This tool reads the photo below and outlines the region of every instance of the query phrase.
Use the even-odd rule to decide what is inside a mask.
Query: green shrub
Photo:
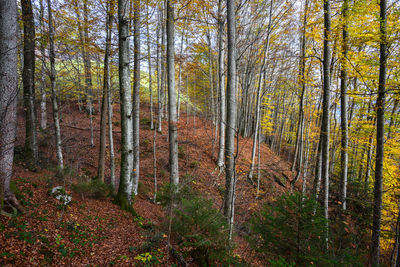
[[[274,202],[265,205],[259,214],[255,214],[251,221],[250,226],[251,232],[249,236],[250,242],[255,250],[259,252],[268,259],[283,259],[288,264],[294,264],[302,266],[306,266],[312,264],[316,264],[320,266],[330,266],[324,259],[327,256],[323,254],[325,246],[325,229],[326,221],[323,216],[321,206],[313,199],[307,198],[303,198],[301,194],[296,193],[294,194],[284,194]],[[283,265],[274,265],[278,267]]]
[[[232,256],[228,236],[229,229],[225,219],[220,212],[213,207],[212,201],[204,198],[187,186],[178,189],[174,186],[168,185],[162,188],[160,196],[160,200],[165,207],[173,202],[173,210],[171,228],[171,233],[174,239],[176,240],[184,255],[192,257],[195,263],[201,266],[208,266],[232,263],[235,259]]]
[[[105,198],[112,195],[113,190],[111,185],[106,184],[98,179],[95,179],[88,182],[84,182],[72,185],[72,188],[75,192],[80,193],[84,196],[94,197],[95,198],[100,199]]]
[[[200,163],[199,161],[195,160],[191,162],[190,165],[191,168],[195,168],[199,167]]]

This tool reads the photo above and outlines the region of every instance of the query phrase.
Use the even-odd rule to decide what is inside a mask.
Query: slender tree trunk
[[[168,84],[168,98],[169,130],[169,154],[170,176],[170,183],[175,185],[179,184],[178,154],[177,126],[176,101],[175,79],[174,58],[175,54],[174,49],[174,4],[171,0],[167,0],[167,62]]]
[[[386,81],[387,50],[386,29],[387,20],[386,18],[387,4],[386,0],[380,0],[380,55],[379,74],[378,97],[376,103],[377,121],[376,152],[375,171],[374,194],[373,222],[372,229],[371,254],[371,265],[375,267],[379,265],[380,261],[380,242],[381,222],[382,200],[383,161],[384,159],[384,133],[385,131],[384,126],[385,120],[384,115],[385,103]]]
[[[88,11],[87,0],[83,0],[83,12],[84,10],[83,19],[83,28],[81,24],[81,19],[79,11],[79,5],[77,1],[76,8],[76,14],[77,18],[79,35],[81,44],[82,59],[84,64],[85,82],[85,91],[87,95],[86,97],[87,103],[87,110],[89,114],[90,132],[90,142],[91,146],[94,146],[93,133],[93,120],[92,116],[93,112],[93,97],[92,82],[91,65],[91,61],[89,57],[88,49],[89,35],[88,30],[89,32]]]
[[[25,145],[24,147],[26,156],[32,165],[36,165],[38,162],[38,149],[36,128],[35,107],[35,84],[34,80],[35,68],[35,30],[33,13],[31,0],[21,0],[22,12],[22,16],[24,33],[23,58],[23,70],[22,77],[23,85],[24,105],[25,127]]]
[[[150,100],[149,98],[150,104],[150,129],[153,130],[154,128],[154,119],[153,104],[153,100],[152,81],[152,75],[151,56],[150,36],[149,25],[149,23],[146,23],[147,43],[147,54],[148,62],[149,82],[149,92]],[[147,0],[147,18],[150,19],[149,0]]]
[[[121,155],[120,180],[117,197],[117,200],[123,209],[130,209],[132,189],[131,172],[133,168],[133,145],[132,112],[132,103],[130,83],[129,52],[129,0],[118,0],[118,10],[119,32],[119,77],[121,121]]]
[[[343,42],[342,46],[341,77],[341,82],[340,86],[341,90],[341,176],[341,195],[342,209],[346,211],[347,205],[347,183],[348,161],[348,140],[347,103],[347,82],[348,78],[347,71],[347,65],[348,43],[347,45],[348,39],[347,25],[348,17],[348,0],[344,0],[342,8],[342,13],[343,21],[342,30]]]
[[[138,190],[139,177],[140,159],[140,95],[140,0],[134,0],[134,19],[133,23],[134,47],[134,59],[133,96],[133,108],[132,112],[133,116],[133,153],[134,157],[133,164],[132,176],[133,182],[133,194],[137,196]]]
[[[178,90],[177,109],[177,120],[179,121],[180,116],[180,112],[181,96],[180,96],[182,88],[182,70],[183,52],[183,46],[185,33],[186,19],[182,30],[180,46],[180,54],[178,76]]]
[[[45,72],[46,68],[45,61],[45,49],[44,42],[43,39],[40,43],[40,49],[42,58],[41,71],[41,82],[40,86],[41,96],[40,106],[41,110],[40,123],[40,128],[44,130],[45,129],[47,128],[47,117],[46,96],[46,79]],[[40,29],[42,36],[42,38],[45,38],[45,29],[44,22],[45,18],[44,15],[44,11],[43,0],[40,0]]]
[[[110,79],[110,75],[108,75],[108,81],[109,87],[108,85],[107,101],[108,109],[107,107],[108,113],[108,123],[109,139],[110,159],[110,176],[111,184],[115,190],[116,187],[115,176],[115,161],[114,148],[113,137],[113,133],[112,128],[113,130],[112,121],[113,116],[112,99],[112,93]],[[110,52],[110,57],[111,55],[111,50]],[[114,0],[112,3],[114,4]]]
[[[164,11],[164,7],[160,8],[160,14],[161,36],[161,47],[160,52],[161,56],[160,77],[159,99],[158,106],[159,104],[158,125],[158,132],[162,133],[162,118],[164,118],[164,101],[165,95],[164,97],[165,71],[165,52],[164,54],[165,48],[165,32]],[[162,2],[165,3],[165,1]]]
[[[330,55],[331,21],[330,0],[324,0],[324,41],[323,64],[323,108],[321,130],[321,135],[322,165],[321,176],[324,183],[324,215],[327,222],[325,232],[326,230],[325,242],[326,240],[326,250],[328,247],[328,221],[329,217],[328,213],[329,203],[329,152],[330,130],[329,116],[330,100],[330,70],[331,60]]]
[[[227,84],[227,127],[226,131],[225,154],[226,178],[226,187],[224,199],[224,214],[228,221],[229,227],[229,239],[233,238],[232,237],[234,217],[235,184],[236,180],[235,167],[235,157],[234,153],[236,124],[237,111],[236,98],[236,40],[235,3],[234,1],[227,0],[227,30],[228,52],[228,61]]]
[[[225,146],[226,112],[226,99],[225,94],[224,71],[224,46],[223,41],[225,20],[224,20],[222,8],[223,0],[219,0],[218,3],[218,38],[217,36],[218,42],[218,69],[217,67],[218,75],[218,91],[220,99],[220,103],[219,107],[220,111],[219,132],[219,148],[217,165],[220,169],[224,168]]]
[[[61,171],[64,167],[62,149],[61,133],[59,121],[58,105],[57,101],[56,88],[56,79],[55,60],[54,37],[54,26],[52,14],[51,4],[51,0],[47,0],[48,10],[49,35],[49,46],[50,68],[50,73],[51,89],[52,99],[53,117],[55,134],[56,142],[56,150],[58,165],[58,167]]]
[[[109,105],[107,102],[108,98],[108,94],[110,85],[110,81],[109,74],[110,76],[109,63],[109,59],[111,47],[111,39],[112,19],[111,0],[108,0],[106,4],[106,11],[107,15],[106,20],[106,42],[104,62],[104,69],[103,88],[101,105],[100,136],[99,162],[98,167],[98,179],[104,182],[105,161],[106,141],[106,126],[107,108]]]
[[[10,182],[12,177],[12,173],[14,150],[14,143],[16,138],[17,116],[18,75],[17,22],[17,1],[4,0],[0,0],[0,89],[0,211],[4,208],[3,204],[9,205],[13,207],[19,207],[19,203],[10,188]]]

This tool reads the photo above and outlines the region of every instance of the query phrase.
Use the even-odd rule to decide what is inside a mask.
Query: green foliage
[[[213,207],[212,201],[204,198],[187,186],[178,189],[175,185],[167,185],[162,188],[159,199],[164,206],[173,205],[171,232],[184,254],[184,255],[192,257],[196,264],[200,266],[207,266],[231,263],[235,260],[231,254],[230,246],[228,238],[228,226],[225,219],[220,212]]]
[[[196,168],[199,167],[200,163],[199,161],[195,160],[194,160],[190,163],[190,167],[192,168]]]
[[[284,259],[289,264],[305,265],[314,264],[327,266],[326,256],[323,252],[325,243],[324,236],[326,221],[322,214],[322,210],[318,203],[314,200],[309,198],[303,198],[301,194],[296,193],[294,194],[284,194],[274,202],[265,205],[259,214],[256,214],[252,219],[250,225],[252,232],[250,235],[250,241],[253,247],[267,258]],[[276,265],[280,267],[286,265]]]
[[[112,195],[113,190],[111,185],[106,184],[98,179],[95,179],[88,182],[84,182],[72,185],[72,188],[75,192],[80,193],[85,196],[88,196],[93,197],[97,199],[103,199],[107,197]]]
[[[346,234],[338,229],[345,229],[344,225],[330,222],[329,250],[326,252],[325,243],[325,234],[326,220],[323,215],[323,210],[318,202],[299,193],[285,194],[273,202],[265,205],[259,214],[255,214],[251,220],[249,240],[253,248],[267,259],[274,259],[270,262],[271,266],[308,266],[312,265],[323,266],[362,266],[359,252],[351,248],[351,244],[348,239],[350,234],[348,229]],[[340,248],[340,244],[346,244],[346,248]]]
[[[178,157],[179,159],[183,159],[185,156],[185,150],[183,146],[179,145],[178,146]]]

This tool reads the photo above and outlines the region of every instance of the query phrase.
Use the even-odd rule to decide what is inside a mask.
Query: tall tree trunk
[[[161,46],[160,53],[161,57],[160,62],[160,85],[158,95],[159,93],[158,102],[158,110],[159,108],[158,115],[158,132],[162,133],[162,119],[164,116],[164,100],[165,96],[164,95],[165,73],[165,52],[164,54],[165,48],[165,32],[164,11],[164,7],[163,5],[160,9],[160,15],[161,37]],[[165,1],[162,2],[165,3]]]
[[[150,104],[150,129],[153,130],[154,128],[154,119],[153,104],[153,100],[152,81],[152,75],[151,56],[150,34],[149,27],[149,23],[146,23],[147,44],[147,54],[148,62],[149,82],[149,94],[150,100],[149,98]],[[147,19],[150,19],[150,15],[149,0],[147,0]]]
[[[177,124],[176,103],[175,77],[174,60],[175,53],[174,50],[174,4],[171,0],[167,0],[167,55],[168,89],[168,106],[169,122],[169,154],[170,176],[170,183],[175,185],[179,184],[178,156]]]
[[[110,80],[109,76],[110,74],[109,63],[109,59],[111,47],[111,39],[112,19],[111,0],[108,0],[106,4],[106,12],[107,14],[105,27],[106,31],[106,41],[104,61],[103,87],[102,96],[101,106],[100,135],[99,163],[98,166],[98,179],[104,182],[105,161],[106,141],[106,127],[107,107],[109,106],[107,102],[108,100],[108,95],[110,84]]]
[[[79,34],[81,45],[82,58],[84,63],[85,83],[85,91],[87,95],[86,97],[87,103],[87,110],[89,114],[90,130],[90,142],[91,146],[94,146],[93,135],[93,124],[92,120],[93,120],[92,116],[93,112],[93,97],[92,82],[91,65],[91,61],[89,55],[88,49],[89,35],[88,8],[87,4],[87,0],[83,0],[83,28],[81,24],[81,19],[79,11],[79,5],[77,1],[76,6],[76,13],[78,25]]]
[[[50,68],[50,73],[51,89],[52,99],[53,117],[55,134],[56,144],[56,150],[58,165],[58,167],[61,171],[64,167],[62,149],[61,131],[60,129],[59,118],[57,98],[56,91],[56,79],[55,60],[54,37],[54,26],[52,14],[51,4],[51,0],[47,0],[48,10],[49,35],[49,46]]]
[[[292,187],[294,186],[298,179],[300,175],[301,165],[297,168],[298,158],[301,157],[300,155],[303,148],[303,143],[304,111],[304,101],[306,88],[305,79],[305,65],[306,61],[305,57],[306,47],[306,31],[308,12],[308,6],[309,2],[306,0],[305,2],[303,18],[303,23],[301,32],[300,49],[299,75],[299,82],[301,85],[301,90],[299,110],[298,128],[297,128],[295,152],[292,167],[292,171],[297,169],[297,173],[295,177],[291,183]]]
[[[123,209],[130,209],[132,189],[131,172],[133,168],[133,145],[132,112],[132,103],[130,81],[129,54],[129,0],[118,0],[118,10],[119,32],[119,77],[121,121],[121,153],[120,176],[120,180],[117,197],[117,200]]]
[[[217,67],[218,75],[218,91],[220,99],[220,103],[219,107],[220,111],[219,130],[219,150],[218,155],[217,166],[222,169],[224,166],[225,147],[226,111],[225,82],[224,84],[224,46],[223,41],[225,20],[224,20],[222,8],[223,0],[219,0],[218,3],[218,64],[218,69]]]
[[[41,113],[40,122],[40,128],[42,129],[46,129],[47,127],[47,121],[46,90],[46,79],[45,72],[46,68],[45,61],[45,50],[44,41],[42,40],[40,43],[40,49],[42,58],[41,71],[41,84],[40,82],[41,89],[40,87],[41,95],[40,108],[41,110],[40,115]],[[45,18],[44,15],[44,11],[43,0],[40,0],[40,30],[42,35],[42,39],[45,35],[45,29],[44,22]]]
[[[347,25],[348,17],[348,0],[344,0],[342,8],[342,13],[343,21],[342,30],[343,42],[342,47],[341,70],[341,82],[340,86],[341,90],[341,175],[341,195],[342,209],[346,211],[347,205],[347,183],[348,161],[348,128],[347,116],[348,118],[347,109],[347,82],[348,78],[347,69],[347,65],[348,43],[347,45],[348,39]]]
[[[113,112],[112,103],[112,93],[110,79],[110,75],[108,75],[108,84],[109,84],[107,96],[107,101],[108,109],[107,107],[108,113],[108,122],[109,140],[110,160],[110,175],[111,185],[115,188],[116,188],[115,177],[115,160],[114,149],[112,125]],[[113,3],[114,5],[114,0]],[[111,57],[111,52],[110,55]]]
[[[10,182],[12,177],[12,173],[14,150],[14,144],[16,137],[17,115],[18,76],[17,33],[17,1],[4,0],[0,0],[0,89],[0,212],[3,208],[3,203],[14,207],[18,207],[19,203],[10,188]]]
[[[263,54],[263,61],[260,70],[258,85],[257,91],[256,108],[256,113],[255,130],[253,136],[253,141],[251,159],[250,169],[248,177],[251,181],[253,178],[254,166],[255,162],[256,150],[260,124],[260,118],[261,96],[261,91],[262,89],[261,82],[264,76],[264,85],[265,83],[265,75],[264,69],[266,61],[268,57],[271,30],[272,20],[273,0],[270,1],[269,19],[267,29],[267,35],[264,48]]]
[[[24,106],[25,128],[25,143],[24,147],[26,156],[32,165],[36,165],[38,161],[38,149],[36,128],[35,107],[35,85],[34,81],[35,65],[35,31],[31,0],[21,0],[22,12],[22,18],[24,27],[23,64],[23,69],[22,78],[23,84]]]
[[[324,0],[324,38],[323,61],[323,108],[321,128],[321,137],[322,141],[321,145],[322,155],[322,165],[321,176],[324,183],[324,216],[327,221],[325,232],[326,230],[325,242],[326,240],[326,248],[328,248],[328,222],[329,216],[328,212],[329,204],[329,152],[330,130],[329,116],[330,100],[330,72],[331,58],[330,51],[331,25],[331,21],[330,0]]]
[[[226,178],[226,188],[224,198],[224,214],[228,221],[229,227],[229,239],[231,239],[233,230],[234,214],[235,188],[236,177],[235,168],[235,157],[234,152],[236,125],[237,110],[236,99],[236,33],[235,10],[235,1],[227,0],[227,33],[228,51],[227,90],[227,126],[226,131],[225,154]]]
[[[384,124],[385,120],[384,115],[385,102],[386,80],[387,50],[386,28],[387,22],[386,16],[387,4],[386,0],[380,0],[380,55],[379,74],[378,97],[376,103],[377,121],[376,152],[375,171],[374,194],[373,222],[372,229],[371,254],[371,265],[375,267],[379,265],[380,261],[380,241],[381,223],[382,197],[383,194],[382,189],[383,170],[384,150]]]
[[[138,191],[140,159],[140,120],[140,0],[135,0],[133,4],[134,4],[134,19],[133,23],[134,47],[134,59],[133,96],[133,108],[132,112],[133,116],[133,156],[134,154],[132,175],[133,183],[133,194],[137,195]]]

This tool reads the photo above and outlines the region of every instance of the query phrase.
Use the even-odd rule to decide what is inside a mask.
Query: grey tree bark
[[[4,208],[3,204],[15,207],[20,206],[14,194],[10,188],[10,183],[12,175],[14,148],[14,144],[16,136],[16,130],[18,83],[18,77],[17,70],[18,66],[17,31],[17,5],[16,1],[4,0],[0,0],[0,89],[0,211]]]
[[[379,73],[378,96],[376,103],[377,121],[376,152],[375,171],[374,194],[373,221],[372,229],[371,252],[371,266],[378,266],[380,262],[380,242],[381,222],[382,202],[383,188],[382,190],[383,171],[384,149],[384,139],[385,131],[384,127],[385,121],[384,115],[386,91],[386,78],[387,56],[387,41],[386,32],[387,18],[386,14],[387,10],[387,0],[380,0],[380,52]]]
[[[153,130],[154,128],[154,120],[153,101],[152,82],[152,75],[151,56],[151,47],[150,42],[151,44],[150,38],[149,23],[146,23],[147,43],[147,54],[148,62],[149,82],[149,94],[150,100],[149,98],[150,104],[150,129]],[[147,17],[149,20],[150,16],[149,0],[147,0]]]
[[[224,198],[224,215],[227,219],[229,227],[229,237],[231,240],[233,231],[234,213],[235,191],[236,176],[235,167],[235,138],[237,113],[236,96],[236,33],[235,10],[235,1],[227,0],[227,35],[228,53],[227,57],[228,61],[227,72],[227,119],[226,130],[225,153],[226,179],[226,188]]]
[[[342,38],[343,36],[342,45],[341,72],[340,76],[341,82],[340,86],[341,90],[341,155],[341,172],[340,176],[341,180],[341,201],[342,209],[346,211],[347,205],[347,183],[348,161],[348,140],[347,101],[347,85],[348,79],[347,68],[348,40],[348,33],[347,29],[348,17],[348,0],[344,0],[342,7],[342,17],[343,21],[342,30]]]
[[[175,84],[175,79],[174,58],[175,54],[174,49],[174,4],[171,0],[167,0],[167,52],[168,94],[168,103],[169,125],[169,154],[170,176],[170,183],[175,185],[179,184],[178,156],[177,123],[176,95]]]
[[[40,106],[41,113],[40,120],[40,128],[42,129],[46,129],[47,127],[47,113],[46,86],[45,69],[46,71],[45,54],[45,48],[43,40],[40,43],[40,48],[42,59],[41,70],[40,91],[41,95]],[[45,35],[44,16],[44,11],[43,0],[40,0],[40,22],[39,22],[41,34],[43,39]]]
[[[132,112],[132,103],[130,81],[129,54],[130,56],[129,47],[129,0],[118,0],[118,10],[119,32],[118,41],[119,39],[119,75],[121,122],[121,153],[120,176],[119,186],[117,196],[117,200],[123,209],[130,209],[132,188],[131,171],[133,168],[133,145]]]
[[[38,162],[38,151],[35,109],[35,84],[34,80],[35,70],[35,32],[34,19],[31,0],[21,0],[24,37],[23,54],[23,69],[22,78],[23,84],[24,106],[25,128],[25,143],[24,148],[26,157],[34,167]]]
[[[220,101],[219,110],[220,108],[219,133],[219,149],[218,156],[217,165],[221,170],[225,166],[224,162],[225,152],[225,141],[226,119],[226,100],[225,93],[224,70],[224,45],[223,38],[225,30],[224,29],[225,21],[222,8],[223,0],[219,0],[218,3],[218,38],[217,36],[218,42],[218,66],[217,70],[218,86],[218,90]]]
[[[60,128],[58,108],[56,89],[56,79],[55,60],[54,37],[54,27],[52,11],[51,4],[51,0],[47,0],[48,13],[49,33],[49,47],[50,69],[50,78],[53,114],[53,119],[55,135],[56,143],[56,153],[57,157],[58,167],[61,171],[64,167],[62,149],[61,131]]]
[[[79,5],[77,1],[76,7],[76,11],[78,26],[79,34],[81,45],[82,58],[84,63],[85,83],[85,91],[87,94],[87,110],[89,114],[90,130],[90,142],[91,146],[94,146],[93,133],[93,100],[92,79],[91,66],[91,62],[88,51],[89,35],[89,24],[88,20],[89,14],[87,3],[87,0],[83,0],[83,26],[82,28],[80,15],[79,10]]]
[[[133,108],[132,112],[133,116],[133,157],[134,155],[133,164],[132,174],[133,184],[133,194],[137,196],[138,190],[139,177],[140,159],[140,119],[140,0],[136,0],[133,2],[134,6],[133,32],[134,40],[134,68],[133,72],[134,76],[133,87]]]
[[[104,62],[103,85],[101,105],[101,109],[100,116],[101,114],[100,125],[100,143],[99,154],[98,175],[98,179],[104,182],[105,162],[106,140],[106,126],[107,108],[109,107],[108,100],[108,95],[110,84],[110,78],[109,59],[111,47],[111,39],[112,19],[113,17],[111,7],[111,2],[112,1],[108,0],[106,4],[106,21],[105,25],[106,33],[106,40]]]
[[[329,228],[328,222],[329,216],[328,212],[329,204],[329,151],[330,129],[329,117],[330,99],[330,72],[331,58],[330,51],[331,19],[330,0],[324,0],[324,37],[323,60],[323,108],[321,128],[321,155],[322,163],[321,174],[321,178],[324,184],[324,216],[327,221],[326,227],[325,232],[326,230],[325,242],[326,240],[326,248],[328,248],[328,232]]]

